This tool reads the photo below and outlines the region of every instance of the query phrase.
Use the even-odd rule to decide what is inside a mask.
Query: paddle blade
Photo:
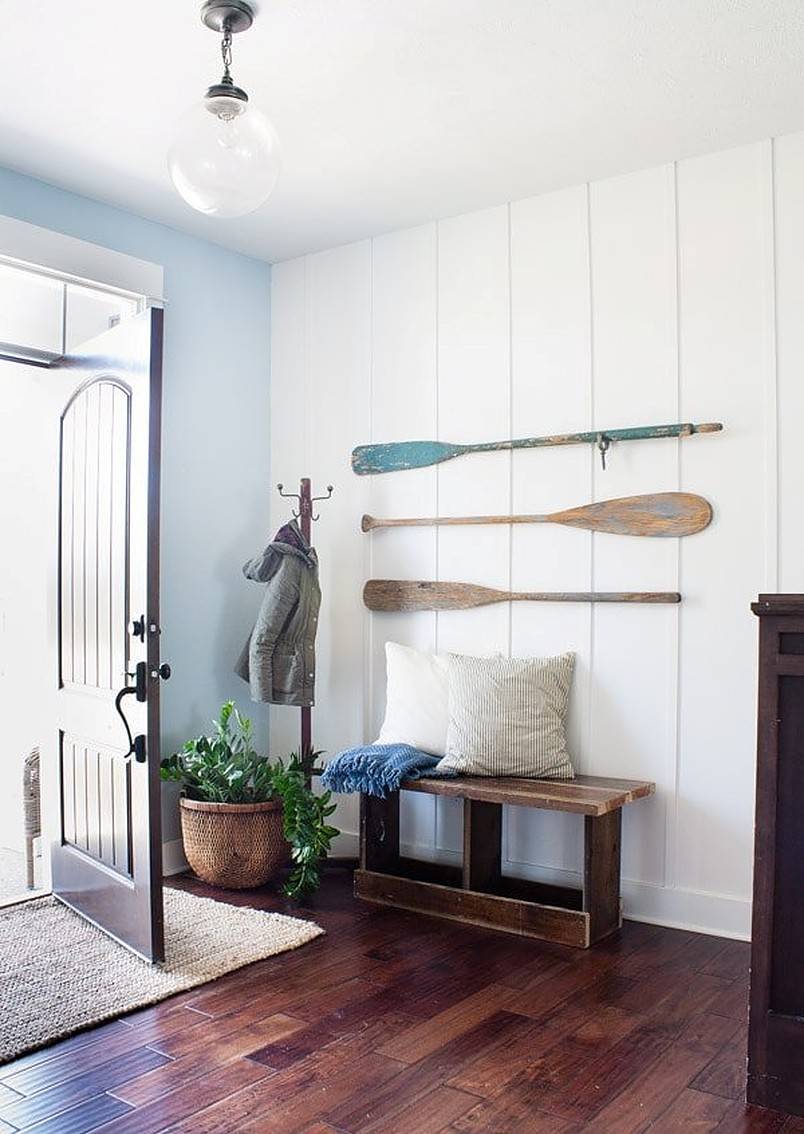
[[[694,534],[706,528],[712,519],[712,506],[703,497],[688,493],[669,492],[657,494],[634,496],[604,501],[552,514],[549,518],[553,522],[594,531],[625,535],[663,537],[676,537]]]
[[[426,581],[386,580],[369,580],[365,585],[363,595],[364,603],[370,611],[438,611],[464,609],[505,600],[510,597],[508,593],[485,587],[462,583]]]
[[[370,475],[426,467],[443,462],[461,454],[464,450],[464,446],[435,441],[411,441],[358,446],[352,453],[352,470],[359,475]]]

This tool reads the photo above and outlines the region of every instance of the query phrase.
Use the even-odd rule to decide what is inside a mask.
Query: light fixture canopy
[[[206,0],[202,7],[201,14],[202,22],[209,28],[217,33],[222,35],[228,31],[233,34],[239,33],[249,29],[252,25],[255,13],[252,5],[242,0]]]
[[[202,23],[222,36],[221,51],[224,68],[222,79],[208,88],[203,98],[183,116],[168,155],[168,166],[175,188],[192,207],[208,215],[220,217],[236,217],[252,212],[268,199],[278,179],[280,164],[278,139],[269,121],[250,102],[245,90],[234,83],[231,73],[233,35],[251,28],[255,9],[245,0],[206,0],[201,9]]]

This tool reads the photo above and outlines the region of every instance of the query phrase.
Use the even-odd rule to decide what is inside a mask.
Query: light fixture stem
[[[232,62],[232,34],[231,30],[227,28],[224,32],[221,47],[221,51],[224,67],[224,79],[231,79],[231,75],[230,70]]]

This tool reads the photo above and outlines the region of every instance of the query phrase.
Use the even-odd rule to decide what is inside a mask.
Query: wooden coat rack
[[[280,497],[298,500],[298,510],[292,509],[293,517],[299,520],[301,532],[308,544],[312,545],[311,524],[320,518],[313,511],[313,505],[317,502],[330,499],[333,492],[333,486],[328,484],[326,496],[312,496],[311,478],[301,478],[299,494],[285,493],[283,483],[276,484]],[[312,724],[311,707],[305,706],[300,708],[301,718],[301,737],[300,754],[302,762],[308,770],[312,767]]]

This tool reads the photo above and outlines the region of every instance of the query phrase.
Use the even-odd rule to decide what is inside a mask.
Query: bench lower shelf
[[[483,892],[436,882],[370,870],[360,869],[355,872],[354,889],[356,897],[371,902],[438,916],[466,923],[580,948],[589,948],[592,943],[590,913],[572,906],[581,904],[581,891],[562,890],[562,906],[548,905],[520,896]],[[501,884],[512,891],[538,886],[514,879],[501,879]],[[614,933],[621,923],[621,916],[617,924],[607,931]]]
[[[355,894],[360,899],[585,949],[618,930],[623,920],[620,893],[620,850],[623,780],[601,802],[601,781],[595,781],[594,790],[583,786],[561,804],[576,809],[583,805],[593,813],[584,814],[584,858],[581,889],[550,885],[508,876],[502,870],[502,801],[474,798],[478,792],[490,792],[489,784],[475,779],[416,781],[411,790],[441,792],[448,782],[452,791],[463,790],[463,851],[461,867],[410,859],[400,853],[399,791],[382,798],[361,795],[360,843],[360,868],[355,877]],[[551,810],[556,804],[555,785],[531,782],[529,798],[538,810],[546,798]],[[652,785],[628,783],[644,794]],[[527,781],[517,781],[523,798]]]

